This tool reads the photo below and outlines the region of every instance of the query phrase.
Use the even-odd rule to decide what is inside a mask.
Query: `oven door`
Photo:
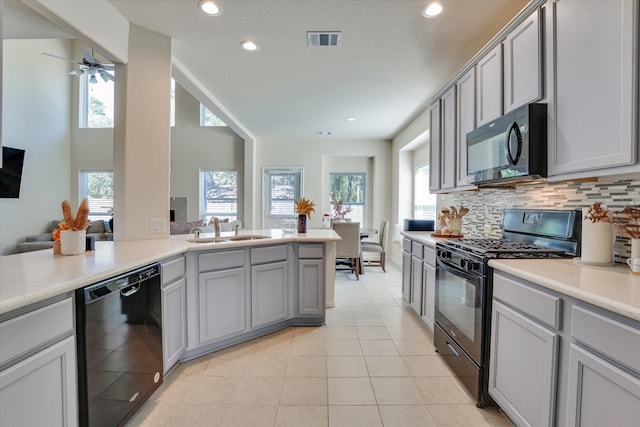
[[[437,259],[436,279],[435,322],[481,367],[483,307],[485,292],[485,278],[481,275],[462,270],[446,263],[446,261]]]

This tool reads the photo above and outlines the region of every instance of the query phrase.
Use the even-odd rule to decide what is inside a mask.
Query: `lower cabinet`
[[[410,252],[403,251],[402,260],[402,295],[404,300],[408,302],[410,301],[411,285],[411,281],[412,261],[412,257]]]
[[[430,330],[433,332],[435,323],[435,288],[436,272],[435,267],[429,264],[428,264],[426,260],[423,266],[423,306],[422,319]]]
[[[163,364],[165,374],[177,363],[186,349],[187,342],[186,301],[186,281],[184,277],[164,286],[161,288],[162,302]]]
[[[298,261],[298,309],[297,314],[301,316],[307,316],[311,315],[316,316],[324,314],[325,299],[324,282],[324,261],[321,259],[302,259]]]
[[[245,290],[246,283],[245,274],[245,267],[204,273],[199,274],[199,310],[200,342],[204,343],[242,332],[246,329],[245,315],[246,311]]]
[[[610,426],[623,427],[637,426],[640,420],[640,379],[636,377],[589,351],[575,344],[571,344],[569,352],[569,388],[567,404],[567,426],[595,427]]]
[[[489,393],[518,426],[546,426],[553,425],[554,416],[559,334],[551,330],[495,300],[493,300]]]
[[[71,297],[2,321],[0,328],[0,426],[78,426],[76,346],[73,331],[73,303]]]
[[[567,426],[596,427],[607,426],[626,427],[637,426],[640,417],[640,322],[585,303],[519,278],[497,271],[494,275],[489,376],[489,393],[517,426]]]
[[[68,337],[13,366],[0,372],[0,425],[5,426],[21,425],[26,426],[74,426],[78,424],[77,417],[75,337]]]
[[[423,279],[422,275],[423,269],[423,259],[412,256],[410,292],[410,305],[415,312],[419,315],[422,315],[423,293]]]
[[[280,262],[252,266],[251,275],[252,327],[259,327],[276,321],[285,320],[288,316],[288,261],[282,261]]]

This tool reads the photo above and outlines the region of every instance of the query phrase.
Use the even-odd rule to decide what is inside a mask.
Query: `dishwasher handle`
[[[126,273],[98,283],[85,287],[83,291],[84,300],[78,303],[89,304],[110,294],[117,292],[123,297],[129,297],[139,291],[144,281],[160,275],[160,265],[156,263],[146,267]]]
[[[140,286],[141,284],[140,282],[133,284],[126,292],[124,287],[120,289],[120,294],[124,297],[128,297],[136,293],[140,290]]]

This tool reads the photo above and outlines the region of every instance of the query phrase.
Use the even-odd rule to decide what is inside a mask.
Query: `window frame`
[[[200,216],[206,223],[214,216],[222,219],[227,218],[230,220],[238,219],[238,213],[239,175],[237,169],[199,169],[199,210]],[[219,199],[222,200],[235,200],[235,211],[208,211],[208,206],[204,180],[207,173],[217,173],[215,172],[226,173],[235,173],[235,199]]]
[[[363,182],[361,191],[362,195],[362,202],[356,202],[342,201],[343,207],[348,206],[360,206],[360,208],[355,211],[361,211],[361,219],[359,215],[355,215],[353,210],[345,215],[345,218],[350,219],[355,222],[360,222],[361,226],[364,226],[367,216],[367,173],[363,172],[329,172],[329,196],[330,200],[333,200],[332,184],[332,180],[334,177],[345,176],[357,176],[362,177],[362,182]],[[332,204],[331,207],[331,216],[334,217],[335,212]]]
[[[113,170],[107,169],[109,170],[80,170],[78,173],[78,190],[79,202],[85,198],[89,201],[89,221],[103,220],[106,221],[112,217],[113,213],[113,208],[114,198],[112,194],[111,205],[107,210],[100,212],[92,211],[93,204],[89,195],[89,175],[95,173],[107,173],[111,174],[112,182],[113,184]],[[115,192],[112,186],[112,193]],[[105,199],[107,204],[109,199]]]
[[[427,163],[426,165],[417,166],[414,168],[413,179],[413,219],[437,220],[437,195],[429,193],[430,167]],[[423,191],[426,192],[425,201],[432,202],[423,205],[419,205],[419,192]],[[428,208],[433,205],[433,210]],[[422,181],[419,183],[420,177],[422,177]],[[429,211],[433,212],[429,215]]]
[[[78,127],[81,129],[113,129],[115,120],[115,111],[113,111],[113,115],[110,117],[112,125],[99,127],[93,126],[89,126],[89,105],[90,91],[89,74],[85,72],[85,73],[78,77],[79,83],[79,104]],[[115,81],[104,82],[100,77],[95,84],[107,84],[111,83],[113,86],[113,95],[112,108],[115,110]]]

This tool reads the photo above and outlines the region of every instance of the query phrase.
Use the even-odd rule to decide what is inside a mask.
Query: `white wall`
[[[368,180],[367,186],[372,190],[370,199],[372,208],[371,218],[373,227],[383,218],[389,218],[391,214],[390,204],[391,196],[390,178],[391,174],[391,145],[389,141],[383,140],[351,140],[347,141],[329,140],[324,142],[299,140],[291,141],[259,140],[256,144],[256,166],[255,170],[257,181],[261,182],[259,176],[263,167],[303,167],[303,184],[302,195],[316,203],[316,214],[311,217],[310,227],[317,228],[321,227],[322,212],[330,212],[330,197],[328,187],[328,173],[333,171],[323,165],[327,161],[336,164],[335,157],[364,158],[370,163],[371,176]],[[262,197],[257,207],[262,211]],[[262,191],[262,184],[256,191]]]
[[[200,127],[199,120],[200,102],[176,83],[176,123],[172,131],[171,156],[171,197],[187,197],[187,219],[190,221],[199,219],[199,170],[212,169],[230,170],[234,169],[238,171],[239,188],[238,201],[238,217],[244,221],[243,200],[242,192],[244,175],[244,141],[228,127]]]
[[[71,143],[69,95],[73,77],[69,75],[70,63],[43,55],[42,51],[68,58],[71,54],[71,42],[63,40],[3,40],[3,72],[2,145],[26,150],[20,195],[18,199],[0,199],[0,245],[3,255],[14,252],[16,243],[23,240],[26,235],[44,232],[48,222],[61,217],[61,201],[70,198],[70,153]]]

